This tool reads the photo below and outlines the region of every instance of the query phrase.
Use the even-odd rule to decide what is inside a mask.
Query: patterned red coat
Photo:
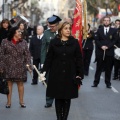
[[[0,47],[0,70],[3,70],[4,71],[6,80],[9,80],[22,81],[26,80],[27,76],[27,71],[26,64],[30,64],[30,53],[28,49],[27,42],[24,40],[16,44],[16,45],[11,42],[13,41],[9,41],[6,39],[5,38],[2,42],[2,43]]]

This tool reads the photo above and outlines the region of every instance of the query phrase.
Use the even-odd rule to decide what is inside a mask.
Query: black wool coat
[[[79,76],[83,78],[83,65],[82,56],[79,45],[78,40],[77,40],[72,37],[68,40],[66,44],[63,44],[60,39],[56,37],[55,39],[51,40],[49,48],[44,64],[42,71],[42,72],[46,71],[48,74],[48,70],[49,72],[48,84],[46,96],[51,97],[59,99],[68,99],[77,98],[78,96],[78,85],[74,83],[76,76]]]

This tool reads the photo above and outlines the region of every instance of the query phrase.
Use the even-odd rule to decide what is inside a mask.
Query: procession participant
[[[7,38],[9,31],[10,27],[10,23],[8,19],[3,19],[0,26],[0,45],[2,41],[2,40],[6,38]]]
[[[24,101],[23,96],[24,98],[24,88],[23,81],[26,80],[27,75],[27,71],[26,64],[30,65],[30,53],[28,49],[27,42],[25,40],[21,39],[21,32],[18,27],[13,27],[12,29],[11,27],[8,37],[8,39],[4,39],[1,44],[0,59],[0,71],[3,71],[4,75],[5,74],[4,78],[6,79],[8,83],[9,93],[7,96],[7,101],[6,108],[10,108],[11,106],[11,101],[12,91],[13,83],[16,82],[17,84],[19,96],[19,103],[22,108],[24,108],[26,107]]]
[[[120,60],[115,58],[114,59],[114,73],[113,80],[119,79],[120,81]],[[120,48],[120,20],[118,19],[116,20],[115,21],[115,27],[117,30],[117,34],[118,38],[117,41],[115,45],[119,48]]]
[[[117,30],[120,26],[120,19],[116,19],[115,22],[115,28],[117,28]]]
[[[33,59],[33,66],[34,64],[37,68],[38,69],[39,68],[40,70],[39,65],[41,66],[41,56],[40,58],[42,44],[43,40],[43,34],[44,36],[43,32],[44,30],[43,26],[38,25],[36,29],[36,31],[37,35],[33,36],[30,41],[30,45],[29,48],[31,55]],[[33,71],[33,77],[31,85],[37,85],[38,83],[38,75],[36,71],[34,69]]]
[[[41,52],[41,66],[43,66],[45,59],[49,46],[51,39],[53,39],[56,35],[58,33],[57,29],[58,31],[58,27],[60,20],[61,22],[61,18],[59,16],[53,15],[53,16],[48,18],[49,26],[50,29],[47,29],[44,33],[43,39],[44,38],[42,45]],[[46,101],[45,108],[47,108],[51,107],[53,102],[54,98],[51,98],[46,96]]]
[[[67,120],[67,119],[69,112],[71,101],[71,99],[77,98],[78,96],[78,86],[83,78],[83,64],[81,50],[79,45],[78,40],[71,36],[71,27],[70,23],[66,22],[63,22],[62,24],[61,22],[58,31],[58,35],[52,40],[51,40],[49,48],[44,64],[43,68],[41,71],[41,73],[46,71],[47,72],[46,75],[49,71],[48,83],[46,95],[51,98],[55,98],[55,106],[56,110],[57,120]]]
[[[100,81],[101,72],[102,72],[104,66],[105,72],[105,83],[107,88],[111,88],[111,81],[110,83],[111,77],[111,72],[113,67],[114,53],[114,44],[115,44],[117,40],[116,29],[110,27],[110,23],[111,21],[110,17],[106,17],[108,16],[104,17],[103,21],[104,27],[98,29],[97,33],[96,34],[95,40],[96,44],[96,60],[97,64],[96,65],[96,69],[94,81],[92,87],[97,87]]]
[[[18,24],[18,26],[21,31],[22,35],[22,39],[26,40],[28,43],[28,36],[27,29],[25,24],[21,22],[21,23]]]
[[[87,39],[85,40],[83,40],[83,46],[82,44],[83,48],[82,47],[83,51],[83,55],[84,67],[84,75],[88,76],[89,72],[89,68],[90,64],[93,51],[94,46],[93,45],[94,36],[93,33],[90,28],[90,24],[88,24],[88,32]]]

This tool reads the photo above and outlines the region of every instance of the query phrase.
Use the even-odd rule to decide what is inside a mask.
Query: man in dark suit
[[[95,78],[93,84],[92,88],[93,87],[97,87],[100,81],[100,78],[103,67],[105,66],[105,83],[107,88],[111,88],[111,81],[110,83],[111,77],[111,72],[113,67],[114,55],[114,46],[117,40],[117,34],[116,36],[117,32],[116,29],[110,27],[110,21],[111,23],[110,17],[106,17],[108,16],[104,17],[103,21],[104,25],[105,26],[99,29],[98,30],[95,36],[96,48],[96,62],[97,60],[96,69]]]
[[[44,28],[41,26],[37,26],[36,32],[37,30],[37,35],[33,36],[30,42],[30,47],[29,47],[31,54],[31,55],[33,58],[33,65],[35,65],[38,69],[40,64],[41,64],[41,60],[40,56],[41,52],[41,48],[43,39],[43,34]],[[32,83],[30,84],[34,85],[38,84],[38,75],[36,71],[34,69],[33,72],[33,76]]]
[[[120,81],[120,69],[119,71],[120,67],[120,60],[119,60],[115,58],[114,59],[114,73],[113,80],[119,79]],[[120,20],[118,19],[116,19],[115,22],[115,27],[117,30],[118,39],[116,43],[116,46],[120,48]]]
[[[83,56],[84,66],[84,75],[88,76],[89,74],[89,68],[90,64],[93,51],[94,46],[93,43],[94,38],[93,35],[94,37],[93,33],[90,28],[90,24],[88,24],[88,33],[87,31],[88,35],[87,33],[87,38],[83,40],[82,44],[83,48],[82,47],[83,52]]]

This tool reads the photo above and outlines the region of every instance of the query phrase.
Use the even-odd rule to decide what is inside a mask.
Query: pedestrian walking
[[[2,40],[6,38],[7,38],[9,31],[10,27],[10,23],[8,19],[3,19],[0,26],[0,45],[2,41]]]
[[[88,76],[89,74],[89,68],[90,64],[93,51],[94,47],[93,43],[94,39],[94,35],[90,28],[90,24],[88,24],[88,29],[87,34],[88,32],[87,39],[84,39],[83,42],[83,49],[82,47],[83,51],[83,55],[84,67],[84,75]]]
[[[47,29],[44,33],[44,38],[41,50],[41,65],[43,66],[46,56],[47,53],[49,48],[50,41],[54,38],[55,38],[55,37],[58,33],[58,27],[59,23],[61,20],[62,19],[58,16],[54,15],[48,18],[49,26],[50,29]],[[51,98],[46,96],[46,101],[45,108],[53,107],[52,106],[52,105],[54,98]],[[47,77],[46,79],[47,79],[46,81],[48,81],[48,79],[49,73]]]
[[[50,42],[49,49],[44,63],[43,70],[42,68],[41,72],[47,72],[49,71],[48,83],[46,95],[49,97],[55,98],[55,106],[57,118],[57,120],[67,120],[67,119],[69,112],[71,101],[71,99],[77,98],[78,96],[78,86],[83,78],[83,64],[81,50],[78,42],[75,38],[71,36],[71,27],[70,23],[66,22],[62,22],[64,23],[61,23],[58,30],[58,35]]]
[[[16,82],[17,84],[19,96],[19,103],[22,108],[24,108],[26,107],[24,101],[24,87],[23,82],[26,80],[27,76],[27,70],[26,65],[28,64],[29,66],[30,62],[30,53],[28,49],[27,42],[25,40],[21,39],[21,30],[20,32],[19,27],[15,27],[11,28],[7,39],[4,39],[1,44],[0,59],[0,71],[1,71],[5,74],[4,79],[6,79],[8,83],[9,93],[7,96],[7,101],[6,108],[10,108],[11,107],[11,103],[12,91],[13,83]]]

